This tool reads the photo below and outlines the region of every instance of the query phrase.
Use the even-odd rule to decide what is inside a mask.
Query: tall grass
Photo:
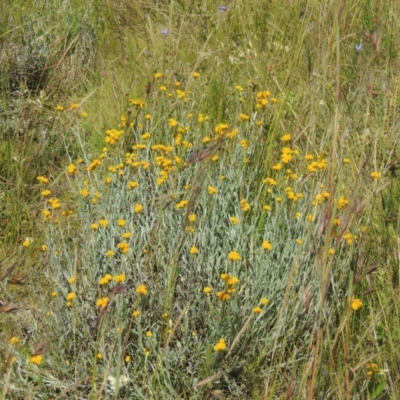
[[[0,132],[2,217],[1,319],[3,367],[2,398],[255,398],[397,398],[398,374],[398,233],[397,134],[398,59],[396,4],[375,2],[350,4],[238,1],[223,8],[215,2],[140,2],[92,2],[89,6],[76,2],[52,2],[41,8],[35,3],[7,5],[2,20],[2,53],[0,110],[4,116]]]

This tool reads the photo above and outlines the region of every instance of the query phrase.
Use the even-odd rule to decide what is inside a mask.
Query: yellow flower
[[[123,274],[117,275],[112,278],[113,280],[114,281],[118,283],[123,282],[126,280],[126,276],[125,273],[121,273]]]
[[[228,301],[230,298],[230,294],[226,293],[228,292],[222,291],[217,292],[216,294],[220,301]]]
[[[60,105],[57,105],[55,109],[57,111],[62,112],[64,109],[64,107]]]
[[[188,219],[191,223],[192,222],[196,221],[196,215],[192,213],[190,215],[189,213]]]
[[[251,206],[247,201],[243,200],[241,202],[241,207],[244,212],[246,212],[250,210],[251,208]]]
[[[80,115],[81,115],[82,118],[87,118],[88,117],[88,113],[84,111],[82,111]]]
[[[285,135],[281,137],[281,141],[286,142],[292,141],[291,140],[291,135],[289,134],[285,134]]]
[[[206,286],[205,288],[204,286],[203,293],[208,294],[210,294],[212,292],[212,288],[208,286]]]
[[[253,313],[261,313],[262,309],[258,306],[256,308],[255,306],[252,310]]]
[[[76,298],[76,294],[73,292],[71,292],[67,294],[66,299],[67,301],[71,301],[75,299]]]
[[[339,211],[340,210],[343,209],[347,206],[349,202],[348,200],[343,197],[345,196],[340,196],[340,197],[337,202],[338,206]]]
[[[111,274],[107,274],[99,280],[99,285],[103,285],[106,284],[112,280],[112,276]]]
[[[99,224],[97,223],[92,223],[91,225],[91,229],[94,230],[98,230],[99,226]]]
[[[83,189],[79,191],[79,194],[84,197],[86,198],[87,197],[91,194],[90,193],[88,189]]]
[[[96,301],[96,306],[97,306],[103,309],[106,307],[109,302],[109,298],[108,297],[104,297],[99,299]]]
[[[264,205],[263,208],[264,211],[271,211],[272,210],[271,206],[267,205]]]
[[[75,276],[71,276],[68,280],[69,283],[72,284],[76,282],[76,277]]]
[[[146,333],[146,337],[151,338],[153,335],[152,331],[147,331]]]
[[[277,185],[277,181],[275,179],[271,178],[267,178],[263,180],[262,183],[271,185],[273,186]]]
[[[370,175],[371,178],[375,179],[379,179],[381,175],[380,173],[375,171],[376,172],[372,172]]]
[[[133,317],[136,318],[142,313],[138,310],[135,310],[132,314]]]
[[[32,244],[33,240],[32,238],[26,238],[23,243],[22,245],[25,247],[29,247]]]
[[[98,359],[102,359],[103,357],[102,353],[98,352],[96,355],[96,356]]]
[[[360,299],[353,299],[351,303],[351,308],[355,311],[356,311],[361,308],[363,304]]]
[[[218,343],[214,345],[214,348],[213,346],[214,351],[222,351],[226,350],[227,347],[224,339],[222,337],[218,342]]]
[[[297,238],[299,239],[296,239],[297,244],[302,245],[303,244],[303,240],[301,238]]]
[[[141,134],[141,139],[143,140],[147,140],[151,138],[151,134],[148,132],[144,133],[142,136]]]
[[[130,232],[127,232],[123,233],[122,237],[125,239],[129,239],[132,235],[132,233]]]
[[[130,99],[129,101],[131,105],[138,107],[136,108],[141,108],[145,105],[145,101],[141,99]]]
[[[143,206],[141,204],[137,203],[134,206],[134,211],[135,213],[139,213],[143,210]]]
[[[111,250],[109,250],[104,254],[108,257],[113,257],[115,254],[115,252]]]
[[[100,165],[101,165],[101,161],[97,159],[96,159],[92,161],[86,169],[89,173],[90,172],[94,170]]]
[[[229,218],[232,223],[233,224],[235,225],[239,223],[239,219],[237,217],[233,216],[232,216]]]
[[[248,148],[250,144],[249,141],[248,141],[244,139],[243,139],[239,141],[239,145],[245,149],[247,149]]]
[[[272,246],[270,242],[269,241],[265,241],[262,243],[262,247],[266,250],[272,250],[273,247]]]
[[[146,295],[148,294],[148,290],[146,286],[143,284],[141,285],[139,285],[136,289],[136,293],[140,295]]]
[[[139,186],[139,183],[135,181],[129,181],[128,184],[128,188],[131,190]]]
[[[241,259],[241,257],[240,253],[236,252],[237,251],[233,251],[228,254],[228,259],[232,260],[233,261],[237,261]]]
[[[175,127],[179,124],[178,123],[175,119],[171,118],[168,120],[168,122],[169,126],[171,127]]]
[[[48,197],[51,193],[51,191],[47,189],[43,191],[42,190],[41,195],[44,197]]]
[[[193,78],[198,78],[200,75],[201,74],[197,72],[193,72],[192,75]]]
[[[163,75],[161,72],[157,72],[154,74],[154,78],[156,79],[160,79]]]
[[[18,337],[14,336],[12,337],[11,337],[9,342],[10,344],[11,345],[18,344],[20,340]]]
[[[260,302],[262,305],[265,305],[270,301],[266,298],[262,298],[261,297]]]
[[[193,246],[192,246],[189,251],[191,255],[192,254],[197,254],[199,251],[197,247]]]
[[[128,354],[125,358],[125,362],[127,362],[127,363],[131,362],[131,358]]]
[[[109,223],[109,221],[105,219],[101,219],[99,222],[99,224],[103,226],[103,227],[107,227]]]
[[[208,193],[212,195],[216,194],[218,192],[217,189],[210,185],[208,187]]]
[[[344,158],[343,161],[344,164],[346,164],[350,163],[350,159],[348,158]]]
[[[335,253],[335,249],[331,248],[328,250],[328,254],[330,255],[334,255]]]
[[[281,163],[277,163],[279,164],[276,164],[273,166],[272,167],[273,170],[280,170],[282,168],[282,164]]]
[[[43,184],[48,183],[49,180],[47,180],[49,179],[42,176],[38,176],[36,179],[41,183]]]
[[[181,209],[179,208],[183,208],[190,202],[187,200],[184,200],[180,201],[180,202],[176,204],[176,208]]]
[[[52,297],[57,297],[58,295],[56,291],[53,291],[51,294]]]
[[[125,242],[122,242],[117,244],[117,248],[124,254],[127,254],[129,250],[130,246],[129,244]]]
[[[117,224],[118,226],[122,227],[126,225],[126,221],[122,219],[118,219]]]
[[[35,355],[37,356],[31,356],[33,357],[29,358],[29,362],[34,364],[39,365],[42,363],[43,359],[44,358],[40,355]]]

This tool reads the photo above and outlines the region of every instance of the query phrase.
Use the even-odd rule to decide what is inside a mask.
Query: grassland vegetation
[[[47,2],[8,2],[0,19],[0,197],[0,311],[1,399],[202,399],[206,398],[291,399],[398,399],[400,374],[399,269],[398,93],[399,23],[395,17],[400,10],[396,2],[240,1],[220,5],[214,1],[93,1],[88,4],[71,0]]]

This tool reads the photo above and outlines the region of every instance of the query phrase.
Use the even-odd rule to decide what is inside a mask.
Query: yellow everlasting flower
[[[192,254],[197,254],[199,251],[197,247],[193,246],[192,246],[189,251],[191,255]]]
[[[37,356],[31,356],[33,357],[29,358],[29,362],[34,364],[39,365],[42,363],[43,359],[44,358],[40,355],[35,355]]]
[[[351,303],[351,308],[355,311],[356,311],[361,308],[363,304],[360,299],[353,299]]]
[[[18,337],[14,336],[12,337],[11,337],[9,342],[10,344],[11,345],[18,344],[20,340]]]
[[[240,253],[236,252],[237,251],[233,251],[228,254],[228,259],[232,260],[233,261],[237,261],[241,259],[241,257]]]
[[[113,280],[114,281],[118,283],[124,282],[126,279],[126,277],[125,273],[121,273],[123,274],[117,275],[112,278]]]
[[[232,216],[229,218],[232,223],[233,224],[235,225],[239,223],[239,219],[237,217],[233,216]]]
[[[372,172],[370,175],[371,178],[375,179],[379,179],[381,175],[380,173],[375,171],[376,172]]]
[[[146,286],[142,284],[143,285],[139,285],[136,289],[136,293],[140,295],[146,295],[148,294],[148,290]]]
[[[143,206],[141,204],[137,203],[134,206],[134,211],[135,213],[139,213],[143,211]]]
[[[218,192],[217,189],[210,185],[208,187],[208,193],[212,195],[216,194]]]
[[[265,241],[262,243],[262,247],[266,250],[272,250],[273,247],[272,246],[270,242],[269,241]]]
[[[213,349],[215,350],[213,351],[222,351],[226,350],[227,347],[224,339],[222,338],[220,339],[219,339],[218,343],[214,345]]]
[[[108,297],[104,297],[99,299],[96,301],[96,306],[97,306],[103,309],[106,307],[109,302],[109,298]]]
[[[76,294],[73,292],[71,292],[67,294],[66,299],[67,301],[71,301],[75,299],[76,298]]]
[[[108,283],[109,282],[113,279],[111,274],[107,274],[99,280],[99,285],[103,285]]]

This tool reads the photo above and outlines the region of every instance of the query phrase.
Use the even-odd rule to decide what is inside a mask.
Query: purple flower
[[[228,9],[228,7],[224,5],[220,5],[222,6],[218,6],[217,9],[219,11],[222,13],[225,13]]]
[[[169,31],[169,29],[167,28],[164,28],[160,29],[161,34],[165,37],[168,35]]]
[[[360,53],[363,47],[362,43],[358,44],[355,45],[355,51],[356,49],[357,53]]]

